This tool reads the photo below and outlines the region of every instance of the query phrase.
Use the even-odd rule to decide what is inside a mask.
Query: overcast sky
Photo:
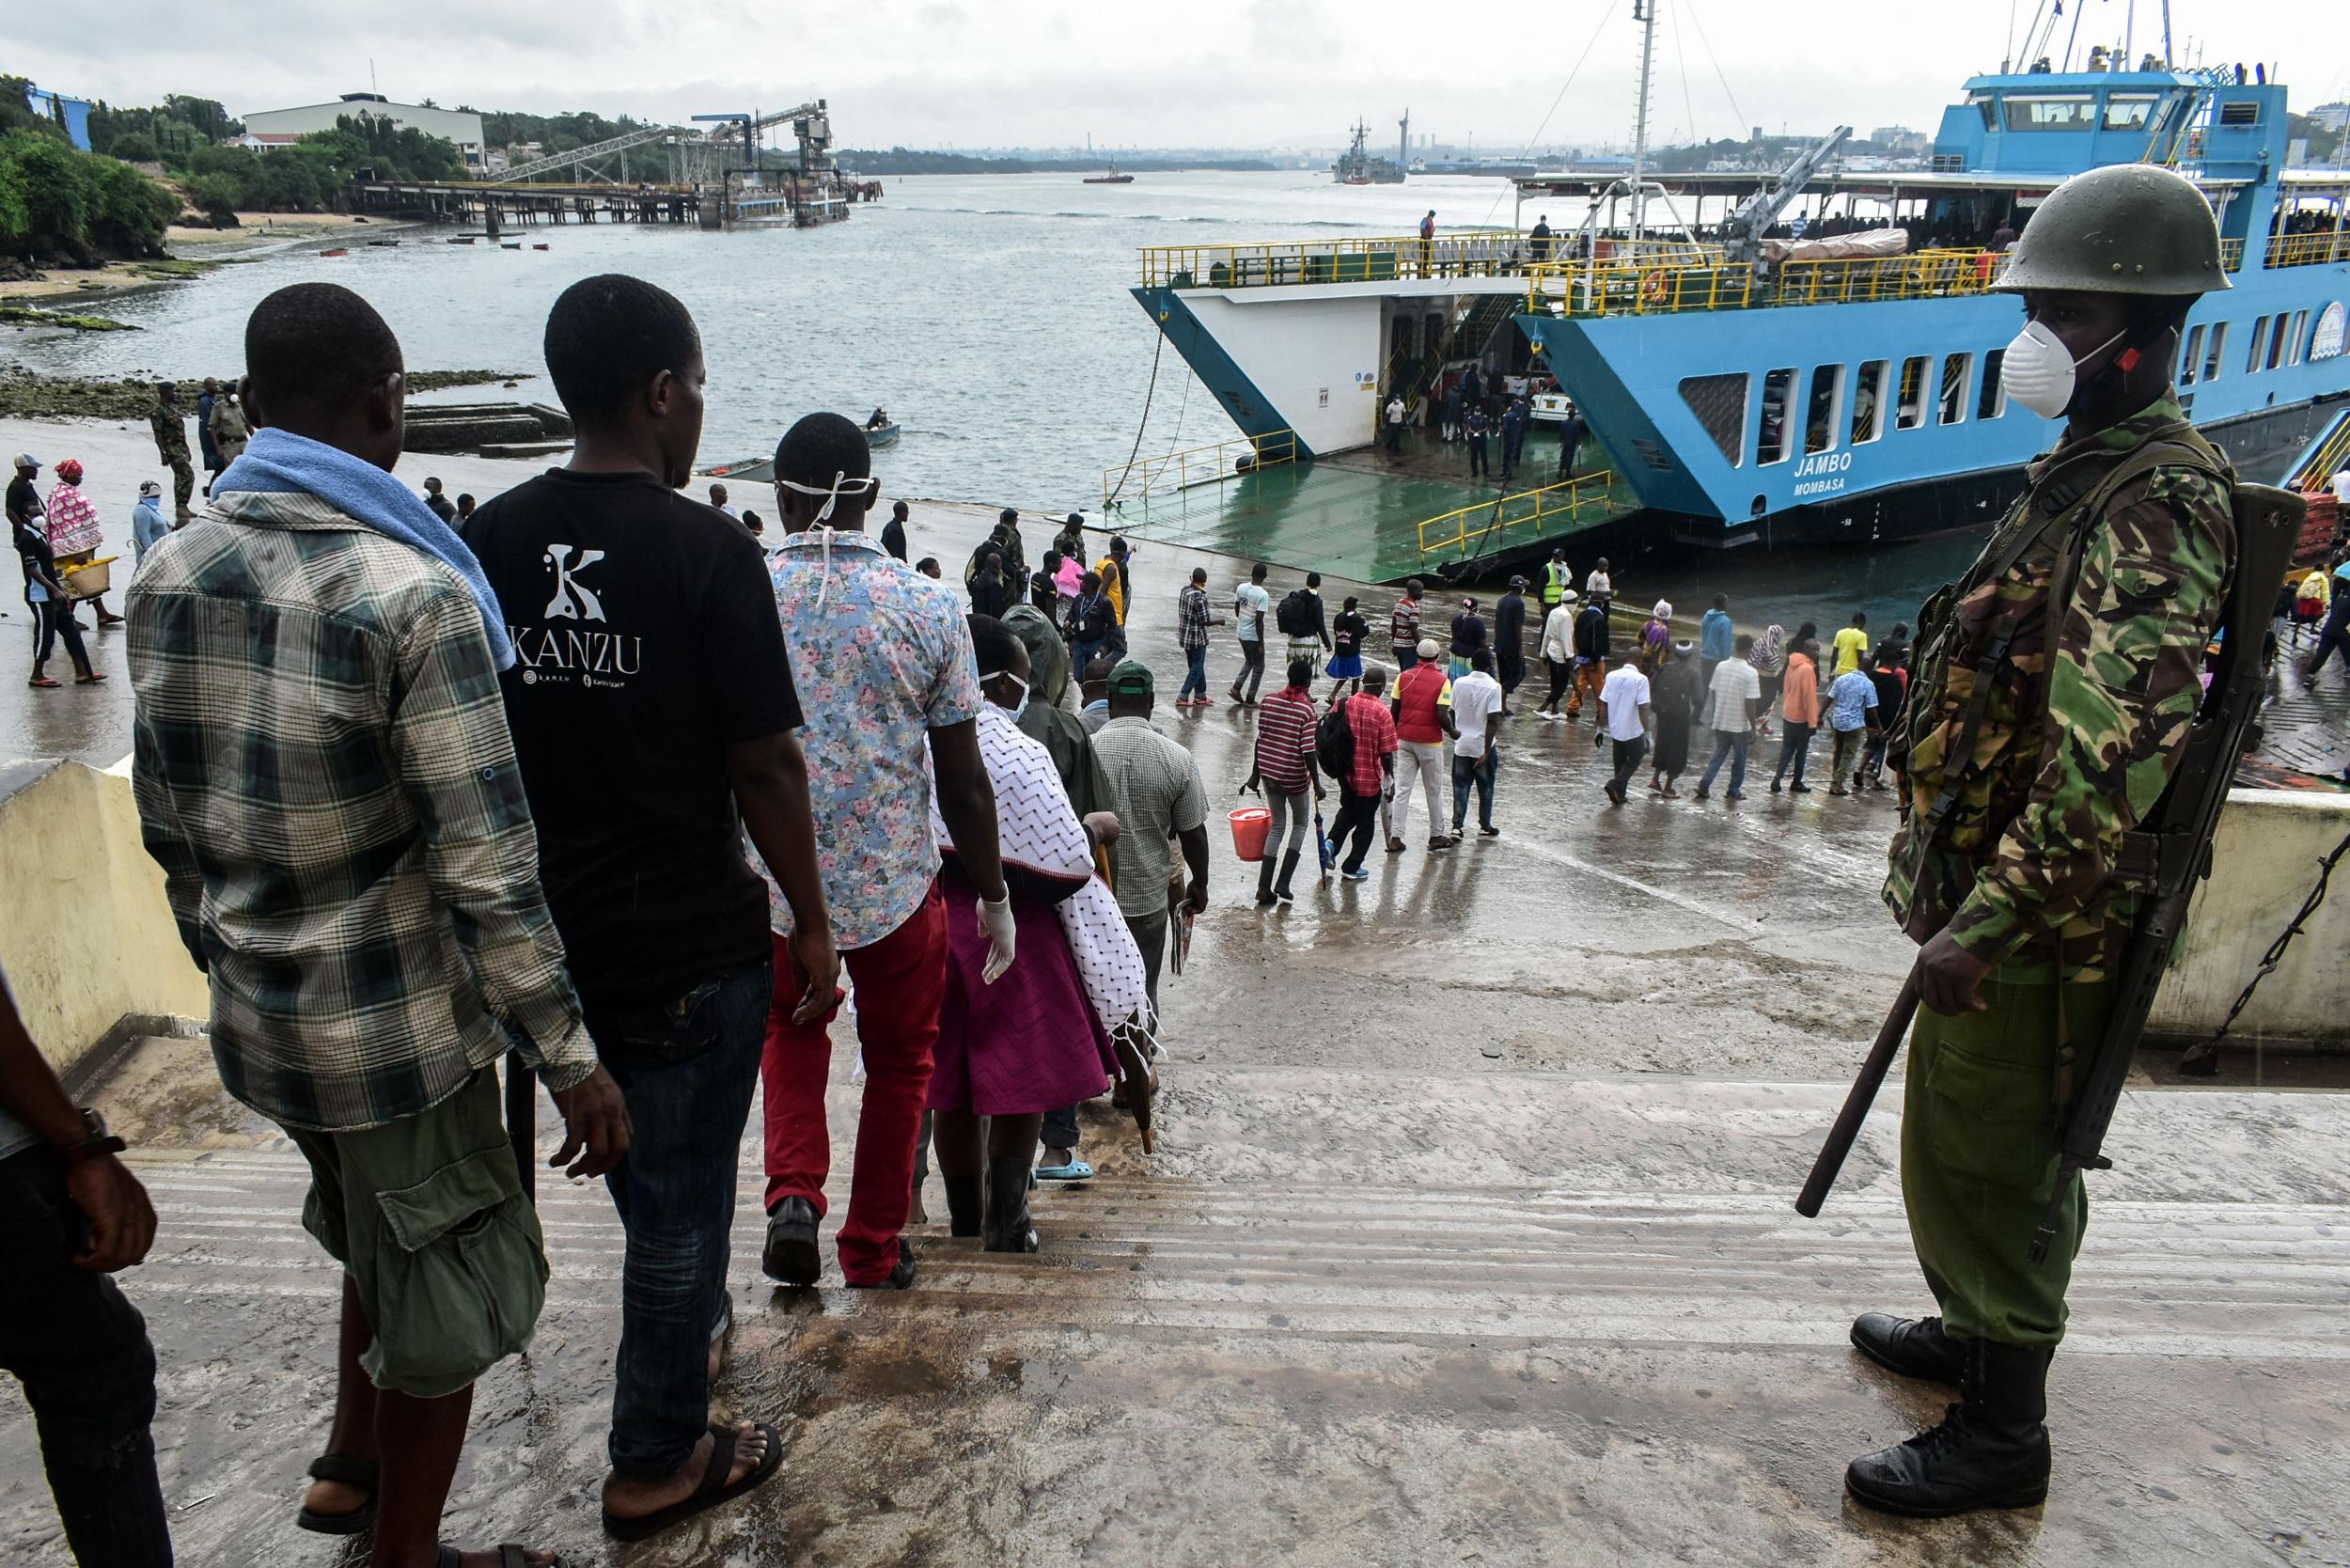
[[[1473,6],[1395,0],[1201,0],[1154,7],[1123,0],[85,0],[72,6],[20,0],[0,37],[0,68],[72,95],[141,104],[176,90],[221,99],[232,113],[323,102],[370,82],[394,100],[546,112],[582,108],[663,118],[828,99],[841,146],[929,148],[1076,145],[1321,148],[1337,143],[1358,114],[1387,145],[1407,105],[1416,130],[1508,153],[1527,145],[1626,140],[1633,118],[1638,39],[1630,0],[1491,0]],[[1922,6],[1914,0],[1660,0],[1652,133],[1660,141],[1743,134],[1750,124],[1798,132],[1899,124],[1929,133],[1966,74],[1998,69],[2012,25],[2007,0]],[[2199,46],[2208,60],[2279,61],[2297,109],[2342,95],[2350,82],[2341,0],[2171,1],[2181,53]],[[2122,41],[2131,0],[2063,0],[2058,53],[2079,14],[2078,57],[2093,40]],[[2160,48],[2160,0],[2136,0],[2136,50]],[[2047,0],[2015,0],[2012,26],[2019,35]]]

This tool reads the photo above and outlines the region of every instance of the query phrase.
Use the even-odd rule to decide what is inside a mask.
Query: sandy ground
[[[166,229],[164,243],[175,259],[197,260],[219,259],[278,244],[336,236],[391,234],[411,226],[368,221],[343,214],[240,213],[240,227],[226,229],[173,225]],[[140,270],[143,262],[117,260],[93,269],[49,268],[38,279],[0,281],[0,299],[22,302],[86,303],[118,291],[155,287],[175,279],[160,279]]]

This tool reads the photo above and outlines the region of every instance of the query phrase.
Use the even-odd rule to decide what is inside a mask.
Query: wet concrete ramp
[[[1946,1390],[1904,1385],[1860,1361],[1842,1340],[1854,1309],[1920,1301],[1892,1176],[1898,1091],[1888,1096],[1822,1222],[1800,1221],[1787,1198],[1841,1091],[1836,1085],[1217,1068],[1171,1064],[1162,1154],[1146,1163],[1112,1122],[1088,1118],[1100,1180],[1037,1198],[1041,1256],[997,1257],[922,1230],[922,1276],[910,1293],[773,1292],[756,1274],[756,1210],[737,1224],[735,1348],[720,1403],[782,1426],[788,1466],[754,1499],[643,1547],[604,1544],[594,1514],[618,1309],[620,1231],[600,1189],[558,1184],[542,1195],[556,1277],[536,1348],[484,1381],[448,1526],[452,1539],[548,1541],[572,1563],[2107,1563],[2319,1564],[2342,1558],[2350,1414],[2342,1405],[2350,1247],[2337,1153],[2350,1135],[2350,1104],[2325,1094],[2141,1092],[2126,1101],[2075,1296],[2076,1332],[2053,1376],[2058,1485],[2046,1509],[1939,1525],[1883,1521],[1841,1500],[1843,1460],[1937,1418]],[[296,1154],[255,1144],[141,1156],[163,1222],[155,1260],[125,1279],[152,1323],[164,1362],[163,1466],[186,1562],[326,1561],[328,1547],[291,1528],[301,1469],[324,1435],[336,1281],[296,1220],[305,1176]],[[64,1561],[21,1410],[0,1416],[0,1556],[37,1568]],[[845,1142],[854,1100],[835,1093],[836,1137]]]

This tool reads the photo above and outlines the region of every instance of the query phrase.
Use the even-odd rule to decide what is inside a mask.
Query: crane
[[[1760,260],[1762,241],[1786,209],[1852,132],[1852,126],[1840,126],[1792,162],[1772,183],[1747,198],[1727,219],[1726,257],[1732,262]]]

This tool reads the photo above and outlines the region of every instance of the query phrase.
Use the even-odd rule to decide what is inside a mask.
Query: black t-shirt
[[[449,522],[455,517],[456,509],[444,494],[433,494],[424,496],[425,505],[438,517],[445,522]]]
[[[503,608],[518,658],[502,678],[507,713],[538,833],[541,879],[582,996],[615,1006],[666,1001],[717,972],[762,962],[771,955],[765,886],[747,863],[723,748],[799,727],[802,721],[771,585],[759,546],[729,518],[643,475],[576,474],[554,469],[478,509],[466,534]]]
[[[39,499],[34,483],[19,474],[8,482],[5,497],[5,505],[8,520],[12,522],[19,518],[35,518],[42,515],[45,510]]]

